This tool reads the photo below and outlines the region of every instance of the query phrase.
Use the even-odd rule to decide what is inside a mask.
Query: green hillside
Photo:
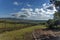
[[[46,28],[46,26],[44,25],[38,25],[34,26],[22,29],[13,31],[8,32],[8,31],[5,32],[0,34],[0,40],[33,40],[32,33],[33,30],[42,28]]]
[[[25,20],[17,19],[13,20],[15,19],[9,19],[11,18],[7,19],[2,18],[4,19],[0,19],[0,40],[33,40],[32,33],[35,29],[46,28],[45,24],[44,26],[43,24],[47,21],[43,20],[44,21],[40,20],[34,20],[36,21],[32,20]],[[22,21],[22,22],[21,23],[21,21]]]
[[[5,31],[9,31],[21,29],[25,28],[29,26],[29,27],[35,25],[33,24],[24,24],[18,23],[20,24],[15,23],[11,22],[13,23],[0,23],[0,33]]]

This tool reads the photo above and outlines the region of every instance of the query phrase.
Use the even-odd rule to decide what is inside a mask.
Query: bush
[[[60,28],[60,25],[56,26],[59,28]]]
[[[50,29],[55,29],[60,27],[60,20],[55,20],[49,19],[47,22],[47,27]]]
[[[54,25],[54,20],[50,19],[47,21],[47,27],[50,29],[55,28],[53,27]]]

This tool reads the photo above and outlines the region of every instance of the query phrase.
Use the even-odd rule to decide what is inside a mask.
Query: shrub
[[[55,29],[60,27],[60,20],[55,20],[49,19],[47,22],[47,27],[50,29]]]

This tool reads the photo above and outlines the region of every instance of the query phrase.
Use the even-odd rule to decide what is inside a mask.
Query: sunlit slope
[[[36,29],[45,28],[47,27],[44,25],[38,25],[36,26],[30,27],[18,30],[7,32],[3,32],[5,33],[0,34],[0,40],[32,40],[32,33],[31,32]]]
[[[29,27],[33,25],[31,24],[19,24],[21,23],[17,24],[19,23],[15,23],[11,22],[13,23],[0,23],[0,33],[5,31],[9,31],[21,29],[25,28],[29,26]]]

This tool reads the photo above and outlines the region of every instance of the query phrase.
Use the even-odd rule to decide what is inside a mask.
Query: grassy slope
[[[21,29],[25,28],[29,26],[29,27],[33,25],[29,24],[15,24],[5,23],[7,24],[3,23],[0,23],[0,33],[4,32],[5,31],[10,31],[14,30]],[[5,25],[6,25],[6,26],[5,27]]]
[[[33,30],[43,28],[47,28],[43,25],[38,25],[36,26],[30,27],[18,30],[7,32],[0,34],[0,40],[32,40],[32,34],[31,34]]]
[[[28,24],[15,24],[5,23],[7,24],[3,23],[0,23],[0,28],[9,28],[20,27],[24,26],[24,27],[29,25],[31,24],[26,25]],[[5,25],[6,25],[6,26],[5,27]]]

